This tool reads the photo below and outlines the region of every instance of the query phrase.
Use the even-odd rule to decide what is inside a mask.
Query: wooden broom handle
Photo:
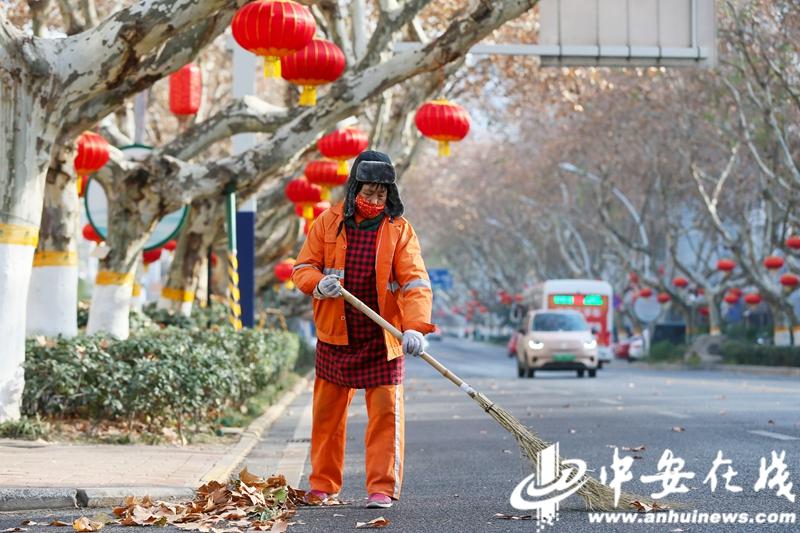
[[[376,312],[358,299],[352,294],[342,287],[342,295],[346,301],[363,313],[379,325],[389,332],[396,338],[401,341],[403,336],[401,331],[382,317]],[[456,385],[468,392],[473,390],[463,380],[453,373],[432,356],[426,352],[423,351],[419,356],[432,366],[445,377]]]

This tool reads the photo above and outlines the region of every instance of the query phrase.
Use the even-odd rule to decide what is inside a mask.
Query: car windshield
[[[583,318],[579,315],[556,313],[541,313],[534,316],[532,331],[579,331],[588,330],[589,328]]]

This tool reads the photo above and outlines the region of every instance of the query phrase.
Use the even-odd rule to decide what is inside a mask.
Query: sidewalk
[[[205,444],[180,447],[172,446],[122,445],[51,443],[0,439],[0,511],[28,510],[71,507],[99,507],[119,504],[126,495],[149,495],[154,499],[190,498],[200,485],[212,480],[225,481],[231,476],[260,439],[284,413],[295,398],[310,389],[310,374],[300,380],[279,402],[272,406],[243,432],[239,440],[230,444]]]

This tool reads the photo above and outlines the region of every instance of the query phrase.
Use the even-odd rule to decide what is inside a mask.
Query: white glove
[[[341,294],[341,285],[337,276],[333,275],[325,275],[319,282],[313,292],[313,296],[319,299],[339,297]]]
[[[423,334],[415,330],[407,330],[403,333],[402,344],[402,348],[405,355],[419,356],[428,346],[428,344],[423,335]]]

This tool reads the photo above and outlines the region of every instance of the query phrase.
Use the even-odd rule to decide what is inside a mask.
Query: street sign
[[[88,218],[90,223],[98,234],[105,240],[108,235],[108,203],[106,194],[101,184],[90,177],[87,183],[84,201]],[[189,206],[185,206],[167,215],[158,222],[154,231],[144,246],[144,250],[148,251],[159,248],[178,234],[188,214]],[[143,159],[153,148],[141,145],[133,145],[120,148],[127,159],[135,161]]]
[[[448,290],[453,288],[453,281],[452,276],[448,269],[444,268],[437,268],[435,269],[428,269],[428,274],[433,288],[437,288],[443,290]]]
[[[662,308],[655,297],[648,298],[638,297],[634,303],[633,308],[635,314],[639,320],[649,323],[657,319],[660,315],[662,311]]]

